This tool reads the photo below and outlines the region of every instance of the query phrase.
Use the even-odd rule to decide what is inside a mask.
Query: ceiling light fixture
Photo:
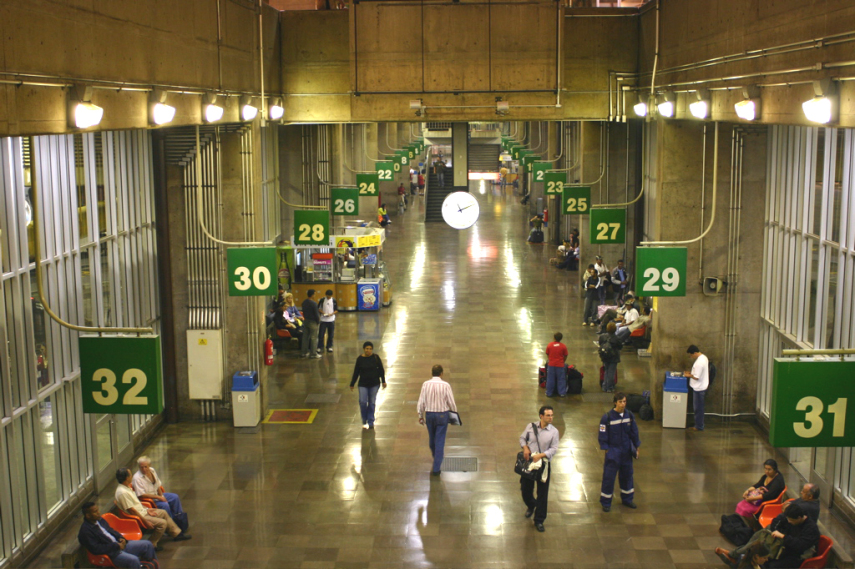
[[[270,99],[269,104],[268,114],[270,120],[280,120],[284,115],[284,109],[281,98],[277,97]]]
[[[203,108],[204,120],[209,123],[217,122],[222,119],[224,112],[224,108],[217,104],[217,95],[213,93],[209,92],[203,95]]]
[[[258,114],[258,105],[254,98],[246,95],[240,96],[240,102],[241,116],[244,121],[252,121]]]
[[[710,109],[710,94],[708,90],[704,89],[701,89],[695,92],[697,100],[689,105],[690,114],[696,118],[703,120],[708,118]]]
[[[668,118],[673,117],[675,109],[674,101],[675,101],[674,93],[670,92],[664,92],[657,97],[657,109],[659,115]]]
[[[809,121],[822,124],[826,124],[837,121],[837,111],[838,103],[835,87],[830,78],[826,78],[818,81],[813,82],[815,97],[803,103],[802,105],[805,116]]]
[[[149,104],[149,119],[151,124],[158,126],[172,122],[176,113],[175,107],[166,104],[167,96],[166,91],[155,89],[150,93]]]
[[[633,107],[635,114],[639,117],[644,117],[647,115],[648,111],[647,103],[645,101],[642,93],[638,93],[638,102]]]
[[[68,119],[70,126],[81,129],[85,129],[98,125],[101,121],[103,117],[104,109],[91,103],[91,99],[93,90],[91,86],[75,86],[70,89],[68,96]]]
[[[759,89],[755,86],[743,87],[743,100],[734,105],[735,111],[738,117],[747,121],[752,121],[760,117],[760,102]]]

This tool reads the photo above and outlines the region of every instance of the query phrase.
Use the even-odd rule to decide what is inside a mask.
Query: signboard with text
[[[395,166],[393,161],[379,161],[375,163],[375,170],[377,174],[379,181],[392,181],[394,174],[395,170]]]
[[[356,177],[358,194],[361,196],[374,196],[378,195],[379,189],[379,183],[380,175],[378,169],[378,173],[368,174],[357,174]]]
[[[244,248],[237,247],[227,249],[227,265],[229,285],[229,296],[272,296],[276,294],[278,289],[277,274],[278,261],[275,247],[260,247]]]
[[[567,176],[567,172],[546,172],[544,175],[544,190],[546,194],[562,194],[566,183]]]
[[[331,212],[333,216],[357,215],[359,213],[358,200],[360,191],[356,188],[331,188]]]
[[[649,247],[641,247],[636,249],[636,290],[639,296],[686,296],[687,247],[665,247],[661,248]]]
[[[118,414],[160,414],[163,409],[160,337],[155,336],[128,337],[80,336],[79,341],[80,366],[83,412],[97,414],[113,413]]]
[[[566,215],[588,215],[590,211],[591,195],[591,188],[587,186],[564,186],[562,204],[562,212]]]
[[[330,241],[330,215],[328,211],[306,210],[296,210],[294,213],[294,243],[298,245],[315,245],[327,247]]]
[[[605,209],[597,208],[590,211],[590,223],[591,237],[590,242],[593,244],[625,244],[626,215],[626,210],[621,208]]]

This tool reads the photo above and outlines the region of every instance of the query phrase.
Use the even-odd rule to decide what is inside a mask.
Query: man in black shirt
[[[312,298],[315,293],[314,289],[307,290],[307,297],[302,304],[302,312],[305,320],[303,337],[301,349],[301,357],[305,358],[309,357],[319,359],[321,355],[314,352],[314,348],[317,344],[320,321],[320,314],[317,303]]]
[[[787,511],[775,518],[768,528],[761,530],[754,534],[747,544],[730,551],[719,548],[715,549],[716,554],[728,564],[735,564],[750,548],[756,541],[761,541],[768,546],[773,556],[769,561],[767,567],[772,568],[785,568],[800,567],[802,560],[802,556],[809,550],[816,547],[819,542],[820,534],[816,523],[805,512],[800,505],[791,504],[787,507]]]
[[[791,501],[785,502],[782,507],[782,512],[786,512],[788,507],[792,505],[799,505],[808,517],[817,523],[820,511],[820,505],[819,501],[820,489],[817,485],[809,483],[804,485],[800,493],[800,498]]]
[[[84,515],[84,521],[79,531],[78,538],[79,543],[87,550],[94,555],[105,555],[109,557],[115,567],[131,569],[141,569],[141,562],[157,560],[154,544],[147,540],[136,540],[128,541],[119,533],[109,526],[101,516],[99,508],[94,502],[85,502],[81,509]],[[151,565],[145,563],[146,568]]]

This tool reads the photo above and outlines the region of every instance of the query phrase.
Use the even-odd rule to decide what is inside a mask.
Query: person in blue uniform
[[[601,417],[599,428],[599,441],[600,449],[605,451],[605,459],[600,501],[604,512],[610,512],[614,489],[615,475],[619,476],[621,499],[622,504],[633,509],[637,508],[634,502],[633,464],[632,459],[638,457],[640,442],[637,424],[631,411],[626,408],[626,395],[620,391],[613,396],[614,408]]]

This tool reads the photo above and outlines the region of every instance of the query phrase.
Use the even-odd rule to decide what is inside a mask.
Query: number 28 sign
[[[774,363],[772,396],[770,414],[770,443],[777,447],[855,447],[855,366],[855,361],[797,361],[791,358],[776,358]]]
[[[163,410],[162,397],[161,354],[159,336],[127,337],[112,337],[80,336],[79,343],[83,409],[84,413],[147,414],[158,414]]]
[[[687,253],[687,249],[683,247],[665,248],[651,248],[636,248],[636,289],[640,296],[686,296]]]

